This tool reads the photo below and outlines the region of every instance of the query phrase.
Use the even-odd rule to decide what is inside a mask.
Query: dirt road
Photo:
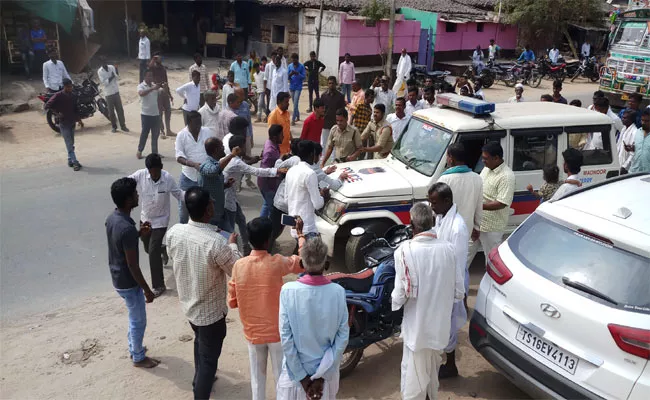
[[[168,292],[148,307],[148,324],[145,340],[150,355],[162,359],[162,364],[157,368],[146,371],[133,368],[129,362],[126,337],[127,315],[122,300],[109,289],[93,296],[70,299],[68,304],[58,309],[4,319],[0,336],[0,397],[8,399],[43,398],[63,399],[114,398],[191,398],[193,367],[192,332],[180,309],[171,270],[166,269]],[[62,139],[48,128],[41,111],[0,116],[0,172],[36,171],[65,164],[66,156]],[[139,109],[135,87],[137,83],[137,66],[133,63],[123,63],[119,68],[122,75],[120,86],[131,133],[111,133],[108,121],[101,114],[87,120],[85,129],[76,132],[77,157],[91,172],[94,162],[135,155],[140,126]],[[399,399],[399,372],[402,349],[399,340],[394,339],[368,347],[363,359],[353,374],[341,382],[340,399]],[[460,377],[442,382],[439,399],[516,399],[527,397],[492,368],[470,346],[465,327],[458,350]],[[221,399],[250,399],[248,354],[237,312],[233,310],[228,317],[228,333],[220,362],[219,379],[214,388],[213,397]],[[582,83],[566,86],[565,97],[588,99],[595,87]],[[504,101],[513,90],[497,85],[485,92],[491,101]],[[174,143],[172,139],[160,141],[159,146],[167,164],[173,165]],[[170,70],[171,87],[177,87],[187,79],[187,69]],[[472,268],[471,307],[482,274],[479,260],[478,268]],[[256,151],[261,150],[266,130],[265,124],[255,124]],[[105,255],[94,261],[108,283]],[[177,132],[182,126],[181,113],[175,110],[171,125]],[[549,91],[550,84],[544,83],[547,89],[528,90],[526,96],[531,99]],[[78,179],[84,172],[65,171],[61,178],[67,181]],[[70,200],[84,201],[77,191],[70,191]],[[83,287],[84,282],[71,279],[66,284]],[[3,234],[11,234],[11,227],[3,224]],[[269,379],[268,396],[272,399],[274,391]],[[294,136],[298,135],[301,127],[299,123],[294,129]],[[300,110],[306,110],[306,92]],[[180,64],[181,61],[169,60],[168,64]],[[103,255],[106,249],[95,249]],[[32,187],[36,194],[40,188]],[[33,251],[40,252],[37,245]],[[29,301],[29,292],[24,297]]]

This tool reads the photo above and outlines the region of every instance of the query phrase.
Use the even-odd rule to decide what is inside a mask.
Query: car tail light
[[[470,330],[472,330],[476,332],[480,337],[486,337],[487,335],[487,333],[481,328],[479,324],[475,322],[471,322],[470,325]]]
[[[650,330],[646,330],[637,328],[632,328],[614,324],[608,324],[608,328],[614,340],[620,349],[628,353],[650,360]]]
[[[490,277],[500,285],[502,285],[512,278],[513,274],[506,266],[503,262],[498,251],[498,248],[495,248],[491,250],[488,256],[487,265],[487,272]]]

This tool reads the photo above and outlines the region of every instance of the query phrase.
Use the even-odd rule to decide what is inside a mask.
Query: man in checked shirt
[[[372,117],[373,112],[372,108],[372,104],[375,99],[375,93],[373,89],[366,89],[365,95],[364,102],[357,105],[355,111],[354,115],[352,117],[351,124],[357,128],[359,132],[363,132],[370,121]],[[372,146],[372,143],[368,139],[362,142],[364,147]],[[360,160],[366,158],[366,154],[362,152],[358,158]]]
[[[209,399],[216,373],[224,339],[226,335],[226,317],[228,309],[226,301],[227,291],[227,275],[231,276],[234,264],[241,256],[237,248],[237,234],[231,234],[227,240],[218,228],[209,223],[214,214],[214,205],[208,192],[200,187],[192,187],[185,193],[185,202],[191,220],[186,224],[176,224],[167,232],[166,241],[169,257],[172,262],[181,307],[195,333],[194,350],[195,373],[193,379],[194,399]]]

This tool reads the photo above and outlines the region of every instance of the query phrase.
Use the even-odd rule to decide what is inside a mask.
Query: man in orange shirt
[[[280,92],[277,96],[277,105],[276,109],[272,110],[268,118],[268,124],[269,128],[275,124],[281,125],[283,128],[283,132],[284,136],[283,141],[279,146],[281,154],[286,154],[290,152],[291,131],[290,126],[290,113],[288,112],[290,95],[286,92]]]
[[[230,308],[239,308],[240,317],[248,344],[251,373],[252,400],[265,400],[267,361],[269,353],[276,384],[282,369],[283,353],[279,330],[279,310],[280,294],[283,283],[283,276],[290,274],[304,272],[299,256],[285,257],[281,255],[272,255],[268,252],[272,231],[271,219],[259,217],[246,224],[250,243],[253,249],[249,256],[239,259],[234,265],[228,287],[228,304]],[[302,233],[303,221],[296,216],[296,228],[299,238],[299,248],[302,248],[305,239]]]

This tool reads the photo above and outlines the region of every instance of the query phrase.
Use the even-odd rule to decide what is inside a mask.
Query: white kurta
[[[404,55],[401,55],[398,64],[396,71],[396,80],[394,85],[393,90],[397,95],[397,97],[404,97],[406,88],[406,82],[409,78],[412,67],[412,61],[410,56],[408,54]]]
[[[455,349],[457,344],[458,330],[461,329],[467,320],[467,313],[463,303],[463,298],[468,291],[469,279],[466,260],[468,255],[470,235],[468,230],[462,217],[457,211],[455,203],[443,218],[442,214],[436,216],[436,221],[434,230],[440,239],[450,242],[454,247],[456,258],[456,282],[455,299],[452,311],[449,343],[444,352],[450,352]]]
[[[279,68],[274,69],[272,75],[273,75],[271,84],[270,89],[271,90],[269,104],[269,109],[274,110],[277,105],[277,95],[281,92],[285,92],[289,93],[288,73],[286,67],[282,66]]]
[[[457,211],[462,216],[469,233],[473,229],[480,230],[480,225],[482,216],[483,194],[483,182],[480,176],[473,172],[467,172],[465,173],[451,173],[441,175],[437,182],[446,183],[452,190]]]

